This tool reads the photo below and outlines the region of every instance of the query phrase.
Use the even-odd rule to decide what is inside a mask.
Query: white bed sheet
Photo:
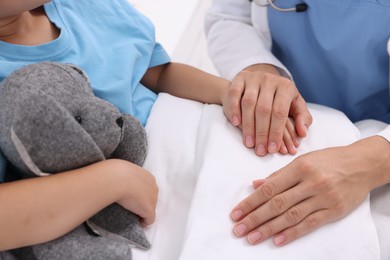
[[[160,189],[157,211],[157,222],[146,230],[153,247],[148,251],[134,250],[134,259],[143,260],[242,259],[347,259],[380,259],[380,249],[377,232],[371,215],[369,197],[351,214],[340,220],[324,226],[318,230],[290,244],[280,248],[273,245],[272,241],[268,240],[257,246],[250,246],[245,239],[235,238],[232,234],[232,222],[228,216],[232,207],[251,192],[251,180],[259,178],[263,178],[293,160],[296,156],[269,155],[263,158],[256,157],[252,150],[242,146],[240,131],[227,122],[219,105],[205,105],[195,102],[176,98],[166,94],[160,94],[153,108],[146,127],[149,140],[149,152],[144,166],[156,176]],[[341,113],[335,110],[315,105],[309,105],[315,121],[309,131],[309,137],[303,140],[299,150],[299,154],[330,146],[346,145],[360,138],[359,130]]]

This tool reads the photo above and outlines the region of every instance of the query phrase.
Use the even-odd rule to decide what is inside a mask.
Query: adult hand
[[[231,214],[232,219],[237,222],[234,227],[233,231],[236,236],[241,237],[246,236],[250,244],[256,244],[274,236],[274,243],[279,246],[285,245],[325,224],[336,220],[348,214],[361,203],[372,189],[390,181],[390,143],[382,137],[374,136],[360,141],[348,146],[325,149],[313,152],[297,157],[294,161],[265,179],[256,181],[252,184],[256,189],[252,194],[238,204],[233,210]]]
[[[274,66],[266,64],[258,64],[247,68],[240,72],[233,80],[228,94],[223,103],[224,113],[233,125],[241,127],[243,134],[243,142],[246,147],[255,147],[256,154],[260,156],[277,152],[295,154],[296,148],[299,144],[298,137],[305,137],[307,133],[307,128],[312,124],[312,118],[304,100],[291,80],[281,76]],[[290,115],[291,120],[287,120]]]

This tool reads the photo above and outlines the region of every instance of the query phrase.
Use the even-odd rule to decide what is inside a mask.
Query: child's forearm
[[[46,177],[42,177],[0,184],[0,208],[10,210],[0,210],[0,251],[9,249],[48,241],[65,234],[108,205],[122,199],[124,191],[123,183],[127,181],[124,174],[126,165],[118,160],[107,160],[79,169]]]
[[[166,65],[165,64],[159,75],[158,80],[149,86],[156,92],[165,92],[180,97],[199,101],[205,103],[222,104],[223,96],[227,94],[227,89],[229,88],[230,82],[221,78],[187,65],[176,63],[171,63]]]

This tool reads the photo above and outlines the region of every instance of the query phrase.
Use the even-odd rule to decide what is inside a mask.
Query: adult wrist
[[[385,184],[390,183],[390,143],[386,139],[381,136],[372,136],[358,141],[351,145],[351,151],[357,151],[357,154],[352,152],[351,156],[356,156],[357,165],[351,165],[351,167],[356,167],[356,170],[367,171],[367,181],[370,186],[371,190],[377,187],[381,186]]]

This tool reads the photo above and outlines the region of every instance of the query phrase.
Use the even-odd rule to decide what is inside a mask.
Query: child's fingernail
[[[280,151],[282,154],[286,154],[288,151],[287,147],[284,145],[283,144],[280,150]]]
[[[234,126],[238,126],[239,124],[239,117],[236,115],[235,114],[232,118],[232,122]]]

